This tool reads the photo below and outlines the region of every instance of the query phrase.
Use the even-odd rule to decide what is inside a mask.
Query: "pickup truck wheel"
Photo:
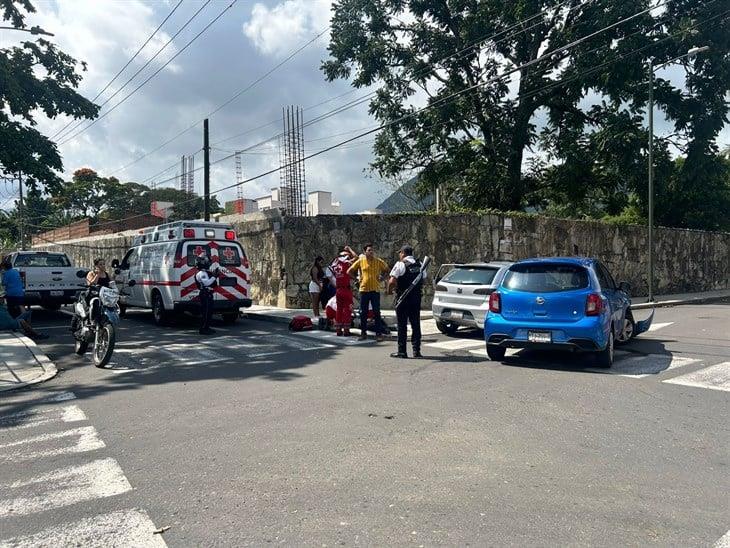
[[[238,320],[239,316],[239,311],[235,311],[235,312],[226,313],[222,314],[223,323],[227,325],[229,325],[233,324]]]
[[[450,336],[455,334],[458,329],[458,325],[451,322],[439,321],[436,322],[437,329],[442,333]]]
[[[152,307],[153,317],[154,321],[157,326],[164,326],[169,324],[169,314],[164,307],[164,303],[161,296],[159,292],[155,292],[152,297]]]
[[[612,367],[614,360],[614,336],[612,330],[609,334],[609,337],[605,349],[596,353],[596,361],[599,367],[608,369]]]
[[[488,357],[493,361],[500,361],[504,359],[506,351],[506,348],[494,345],[488,344],[486,349]]]

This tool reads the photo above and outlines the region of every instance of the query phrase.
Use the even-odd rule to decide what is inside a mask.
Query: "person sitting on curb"
[[[5,302],[4,294],[0,294],[0,330],[21,331],[27,336],[33,340],[40,340],[47,339],[48,335],[37,332],[31,326],[29,322],[30,312],[26,311],[20,314],[17,318],[13,318],[9,312]]]

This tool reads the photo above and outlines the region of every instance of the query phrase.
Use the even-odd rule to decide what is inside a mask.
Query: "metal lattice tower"
[[[181,158],[181,164],[180,187],[181,192],[187,192],[187,159],[184,155]]]
[[[306,190],[304,156],[303,111],[300,107],[284,107],[283,115],[284,130],[280,146],[280,176],[283,180],[281,185],[285,203],[285,210],[287,214],[295,216],[306,216]]]
[[[243,188],[242,184],[243,178],[242,155],[242,151],[235,151],[235,173],[237,188],[237,198],[239,201],[243,199]]]
[[[194,194],[195,190],[194,173],[194,156],[189,156],[187,162],[188,171],[187,174],[187,186],[186,190],[188,194]]]

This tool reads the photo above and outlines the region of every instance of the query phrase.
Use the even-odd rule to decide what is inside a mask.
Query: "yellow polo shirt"
[[[388,265],[381,259],[376,257],[369,261],[365,255],[361,255],[353,264],[348,271],[348,273],[354,273],[360,270],[360,292],[380,291],[380,282],[379,278],[381,274],[389,272]]]

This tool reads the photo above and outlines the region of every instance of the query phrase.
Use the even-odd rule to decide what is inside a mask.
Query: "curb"
[[[7,387],[1,387],[0,392],[5,392],[20,389],[44,382],[56,376],[58,372],[56,365],[42,352],[36,343],[26,336],[14,333],[14,336],[21,340],[43,371],[43,373],[31,380]]]
[[[699,297],[662,301],[640,303],[631,305],[631,309],[636,310],[671,307],[684,305],[705,304],[730,299],[730,295],[716,295],[718,296]]]

